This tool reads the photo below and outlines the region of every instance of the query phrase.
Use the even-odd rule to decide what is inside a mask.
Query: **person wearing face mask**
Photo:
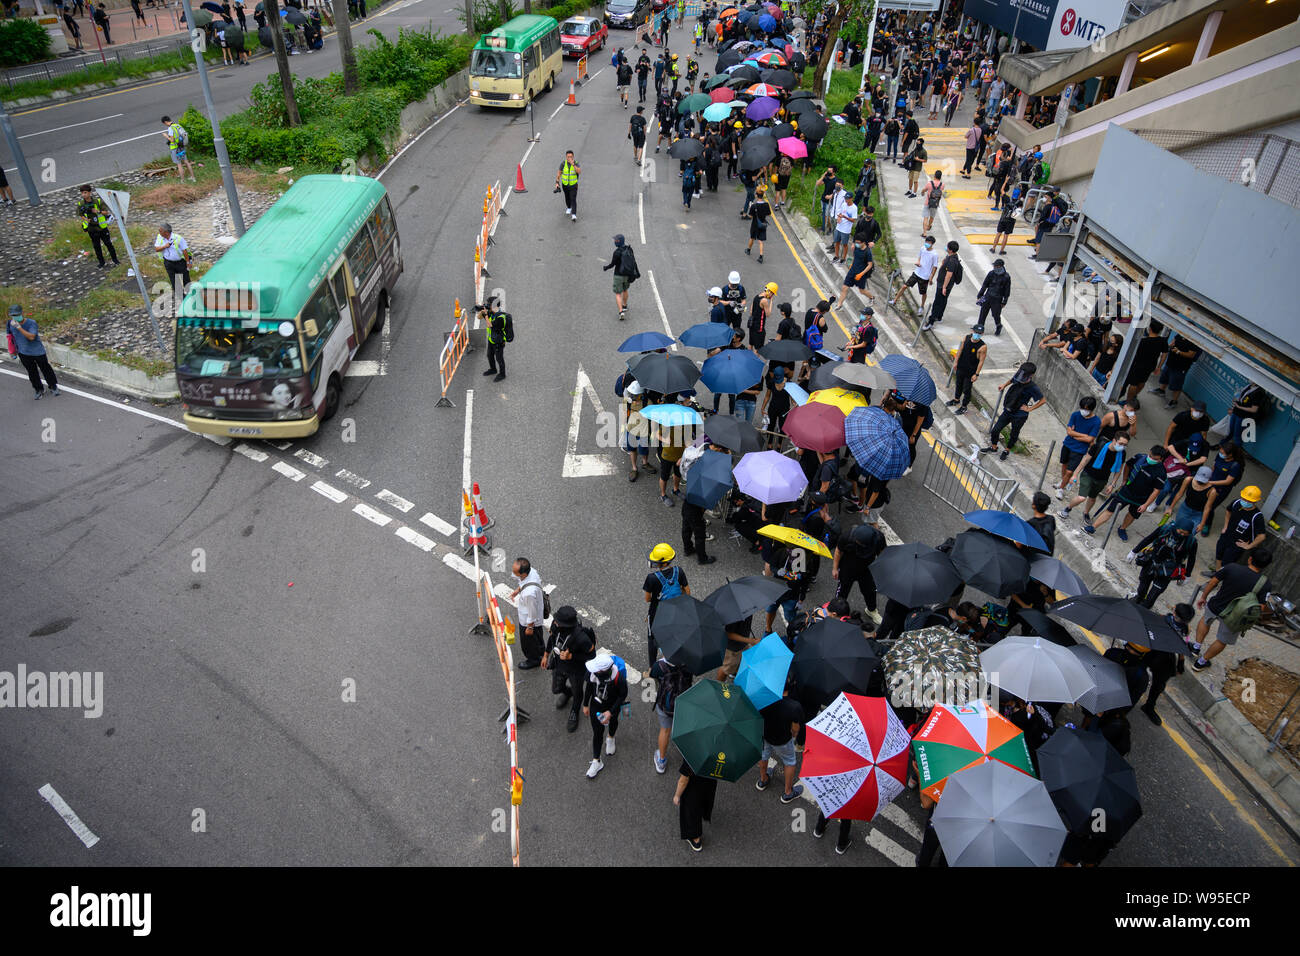
[[[1243,555],[1249,555],[1266,540],[1266,519],[1257,506],[1263,495],[1259,487],[1252,485],[1243,489],[1240,497],[1225,509],[1224,522],[1215,550],[1215,571],[1206,573],[1207,577],[1211,576],[1225,565],[1240,563]]]
[[[1128,596],[1142,606],[1153,608],[1156,600],[1168,587],[1172,580],[1184,581],[1195,566],[1197,543],[1192,522],[1180,520],[1171,525],[1155,529],[1133,548],[1126,557],[1126,561],[1141,566],[1138,589]]]
[[[1237,445],[1229,440],[1220,445],[1212,466],[1210,483],[1216,490],[1216,495],[1210,506],[1210,511],[1201,532],[1202,537],[1208,537],[1211,529],[1214,513],[1220,503],[1231,498],[1233,490],[1242,477],[1244,469],[1243,454]]]
[[[927,330],[942,321],[948,300],[953,288],[963,280],[963,269],[958,255],[959,245],[956,241],[951,241],[946,245],[947,253],[937,270],[935,295],[929,315],[922,329]]]
[[[1135,438],[1137,431],[1137,414],[1140,409],[1140,400],[1133,398],[1124,401],[1121,407],[1102,415],[1099,436],[1102,440],[1109,440],[1121,433],[1127,435],[1129,439]]]
[[[1165,518],[1172,517],[1175,522],[1191,522],[1194,533],[1199,533],[1207,523],[1212,510],[1212,502],[1218,491],[1209,483],[1213,470],[1209,465],[1201,465],[1194,474],[1184,478],[1173,499],[1165,511]]]
[[[890,305],[894,305],[907,288],[917,287],[920,295],[920,309],[923,314],[925,310],[928,285],[938,267],[939,257],[934,250],[936,240],[934,236],[927,236],[923,248],[919,254],[912,274],[891,301]]]
[[[1060,482],[1054,488],[1058,500],[1062,499],[1066,488],[1072,476],[1100,431],[1101,423],[1095,414],[1096,400],[1094,396],[1085,396],[1080,400],[1077,411],[1073,412],[1066,425],[1066,435],[1062,442],[1060,457],[1061,473]]]
[[[1069,484],[1074,484],[1077,480],[1079,494],[1071,499],[1057,514],[1062,518],[1069,518],[1072,509],[1082,503],[1087,503],[1083,515],[1084,521],[1088,522],[1097,498],[1109,496],[1118,482],[1124,466],[1129,435],[1125,432],[1121,432],[1108,439],[1099,436],[1081,462]]]
[[[954,397],[946,403],[948,407],[958,406],[954,414],[961,415],[966,413],[971,398],[972,388],[982,371],[987,355],[987,345],[982,340],[982,333],[973,330],[963,340],[954,359],[954,370],[955,386]]]
[[[1169,400],[1166,407],[1173,408],[1177,406],[1187,373],[1202,352],[1199,347],[1179,334],[1170,346],[1158,379],[1158,386],[1150,390],[1153,394],[1165,396],[1167,387]]]
[[[1084,531],[1091,535],[1114,516],[1122,505],[1127,507],[1127,513],[1116,533],[1122,542],[1128,540],[1127,528],[1142,514],[1151,510],[1165,480],[1164,460],[1168,454],[1163,446],[1153,445],[1145,456],[1134,460],[1130,469],[1128,479],[1118,492],[1109,499],[1091,523],[1084,524]]]
[[[1032,380],[1037,366],[1032,362],[1025,362],[1009,380],[998,387],[999,392],[1004,392],[1002,411],[990,432],[990,444],[980,449],[981,453],[987,454],[997,451],[1003,429],[1010,425],[1010,432],[1006,449],[1000,453],[1000,460],[1005,461],[1018,440],[1020,432],[1030,413],[1045,404],[1046,400],[1042,392]],[[983,331],[978,324],[974,331]]]
[[[992,312],[995,324],[994,335],[1000,335],[1002,331],[1002,310],[1008,302],[1011,288],[1010,274],[1006,272],[1004,261],[1000,258],[994,261],[992,270],[986,276],[977,294],[976,302],[980,305],[980,311],[974,330],[984,333],[986,317]]]
[[[1198,432],[1191,435],[1182,441],[1166,444],[1166,448],[1169,453],[1165,460],[1166,481],[1156,501],[1157,508],[1167,504],[1171,505],[1179,489],[1187,478],[1208,461],[1205,436]],[[1166,523],[1168,517],[1162,517],[1160,524]]]
[[[1208,424],[1206,413],[1206,406],[1203,401],[1197,400],[1192,403],[1191,408],[1175,415],[1166,430],[1163,442],[1166,446],[1177,445],[1198,434],[1204,439]]]
[[[1104,344],[1094,351],[1088,370],[1095,381],[1104,388],[1108,383],[1109,375],[1117,360],[1123,343],[1123,336],[1116,334],[1111,334]]]

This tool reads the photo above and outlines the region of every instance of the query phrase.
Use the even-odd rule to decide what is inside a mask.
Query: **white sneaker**
[[[566,215],[572,215],[572,211],[571,208],[566,208]]]
[[[1055,489],[1055,496],[1057,500],[1063,500],[1064,494],[1064,488],[1057,486]]]
[[[608,736],[606,742],[606,755],[614,755],[616,751],[616,746],[614,736]]]
[[[578,218],[575,213],[571,215],[571,220],[575,222],[576,222]]]
[[[591,762],[586,775],[590,779],[594,779],[603,768],[603,763],[598,760],[594,759]]]

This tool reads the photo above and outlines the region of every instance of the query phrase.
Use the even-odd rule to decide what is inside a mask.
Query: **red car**
[[[578,16],[565,20],[560,26],[562,50],[564,55],[577,57],[592,53],[604,46],[608,38],[608,29],[597,17]]]

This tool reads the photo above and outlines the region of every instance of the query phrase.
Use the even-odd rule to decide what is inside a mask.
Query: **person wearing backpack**
[[[1196,561],[1197,543],[1191,520],[1180,519],[1172,524],[1156,528],[1130,551],[1126,560],[1141,567],[1138,588],[1131,596],[1138,604],[1153,609],[1156,600],[1167,588],[1172,580],[1183,581],[1191,573]]]
[[[777,168],[775,187],[775,192],[777,200],[775,208],[780,209],[787,200],[787,193],[789,181],[793,171],[793,160],[789,155],[781,154]]]
[[[504,353],[506,343],[513,340],[513,328],[511,315],[500,310],[498,298],[494,297],[489,299],[484,308],[480,312],[480,317],[487,322],[486,337],[489,367],[481,374],[494,376],[493,381],[503,381],[506,377]]]
[[[616,753],[615,735],[618,728],[620,714],[628,695],[627,665],[619,655],[600,653],[584,665],[589,676],[583,690],[583,714],[589,716],[593,732],[592,746],[593,758],[586,773],[589,779],[595,778],[604,765],[602,758],[602,743],[605,756]]]
[[[942,171],[937,169],[933,173],[932,178],[922,190],[922,196],[924,203],[922,217],[922,227],[920,235],[924,237],[928,235],[940,204],[942,200],[944,188],[942,181]]]
[[[654,710],[659,725],[656,749],[652,759],[658,774],[665,774],[676,700],[693,684],[693,676],[685,669],[660,656],[649,669],[649,676],[657,683]]]
[[[512,575],[519,585],[509,594],[516,607],[520,647],[525,659],[517,667],[521,670],[533,669],[540,666],[544,650],[544,620],[550,616],[549,597],[543,588],[540,577],[527,558],[520,557],[512,564]]]
[[[1270,582],[1263,572],[1272,563],[1273,553],[1265,546],[1249,551],[1246,565],[1230,564],[1216,571],[1196,604],[1197,608],[1205,611],[1198,625],[1196,639],[1191,649],[1201,655],[1192,663],[1193,670],[1200,672],[1210,667],[1210,661],[1258,621],[1263,603],[1270,592]],[[1219,621],[1214,641],[1205,649],[1205,640],[1213,620]]]
[[[947,242],[947,254],[940,264],[935,276],[935,294],[929,314],[922,330],[927,330],[942,321],[950,294],[955,286],[961,283],[964,277],[964,271],[958,255],[959,245],[958,241]]]
[[[176,166],[178,178],[184,178],[184,170],[188,168],[190,181],[196,181],[193,165],[187,157],[188,134],[180,124],[172,121],[169,116],[162,116],[161,121],[164,126],[163,134],[168,146],[172,159]]]
[[[559,710],[570,707],[565,729],[571,734],[576,730],[579,718],[578,712],[584,696],[583,683],[586,673],[585,664],[595,653],[595,634],[591,629],[580,625],[576,611],[572,606],[565,605],[555,610],[547,645],[540,664],[552,673],[551,690],[558,697],[555,707]]]
[[[690,595],[690,587],[685,572],[679,567],[674,567],[675,551],[668,543],[660,542],[648,553],[649,573],[643,583],[644,600],[648,605],[647,628],[648,660],[658,660],[658,645],[653,633],[654,619],[660,602],[685,594]]]
[[[873,323],[874,309],[868,306],[860,311],[858,323],[855,327],[850,340],[846,347],[847,362],[865,364],[867,356],[873,353],[876,347],[878,339],[878,330]]]
[[[640,275],[635,256],[630,246],[626,245],[625,238],[621,233],[614,237],[614,249],[610,262],[603,267],[603,272],[614,268],[613,290],[620,321],[624,320],[628,304],[628,294],[630,286]]]

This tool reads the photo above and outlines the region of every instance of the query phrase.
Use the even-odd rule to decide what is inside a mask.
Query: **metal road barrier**
[[[504,204],[499,180],[485,192],[480,233],[476,240],[474,259],[474,286],[476,303],[482,303],[482,289],[483,279],[491,277],[487,269],[488,248],[495,244],[493,236],[500,217],[504,215]]]
[[[925,488],[962,514],[972,510],[989,509],[1011,511],[1010,501],[1019,485],[1015,478],[1002,478],[983,468],[960,450],[937,438],[931,448],[931,453],[927,459],[922,483]]]
[[[468,311],[462,309],[457,299],[454,310],[454,325],[447,337],[439,357],[439,370],[441,390],[441,397],[434,407],[454,407],[455,403],[446,396],[455,373],[465,352],[472,350],[468,338],[468,326],[469,316]]]

